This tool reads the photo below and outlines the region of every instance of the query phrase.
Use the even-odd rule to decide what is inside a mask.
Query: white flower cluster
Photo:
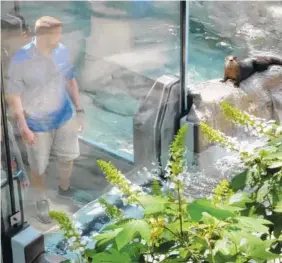
[[[274,124],[277,123],[273,120],[266,121],[268,120],[262,118],[256,117],[250,115],[246,112],[243,113],[248,116],[248,118],[244,120],[245,125],[239,124],[238,123],[233,121],[236,125],[243,127],[245,132],[247,132],[252,136],[259,137],[268,136],[273,134],[276,136],[278,136],[282,134],[282,126],[278,126]]]
[[[155,255],[154,258],[150,255],[146,255],[145,258],[146,258],[146,262],[154,263],[158,263],[164,260],[166,257],[165,255]]]
[[[78,222],[73,222],[74,230],[74,231],[71,230],[66,232],[66,235],[69,236],[68,243],[68,248],[74,253],[78,255],[80,255],[80,261],[82,263],[87,263],[86,261],[81,255],[83,255],[85,251],[88,244],[92,241],[90,237],[85,236],[81,236],[82,234],[82,225]],[[76,261],[74,260],[74,262],[78,262]]]
[[[226,136],[226,135],[222,133],[221,135],[225,137],[225,143],[224,141],[223,145],[227,152],[230,152],[235,150],[236,151],[240,151],[240,143],[238,141],[237,137],[232,137]]]
[[[144,179],[142,180],[147,180],[158,179],[160,174],[161,167],[154,162],[151,163],[150,171],[147,167],[143,167],[141,171],[139,170],[137,171],[137,175],[142,178]]]
[[[263,145],[257,145],[257,143],[251,143],[247,141],[240,141],[239,143],[239,139],[236,137],[231,137],[224,135],[226,134],[221,133],[221,134],[225,139],[225,141],[219,144],[224,147],[224,148],[227,152],[238,151],[236,152],[242,153],[246,153],[249,155],[250,155],[254,154],[257,149]]]

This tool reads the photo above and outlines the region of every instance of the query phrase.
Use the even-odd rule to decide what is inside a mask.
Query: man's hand
[[[22,177],[20,181],[22,189],[26,189],[30,186],[30,182],[28,177],[26,176],[23,177],[23,179]]]
[[[77,112],[76,115],[77,113],[76,117],[78,125],[78,131],[79,133],[83,132],[85,126],[84,113],[85,112]]]
[[[9,105],[10,105],[14,113],[18,126],[20,133],[25,143],[30,144],[35,144],[37,140],[36,137],[36,136],[29,128],[26,122],[23,108],[21,100],[21,97],[18,95],[9,95],[8,98]]]
[[[36,143],[37,141],[37,139],[35,133],[28,128],[24,129],[21,132],[22,137],[25,143],[29,144],[31,145]]]

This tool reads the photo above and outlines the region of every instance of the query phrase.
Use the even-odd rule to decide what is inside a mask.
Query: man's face
[[[62,33],[62,27],[59,27],[52,29],[49,34],[46,35],[46,39],[48,47],[54,49],[52,48],[56,48],[61,39]]]

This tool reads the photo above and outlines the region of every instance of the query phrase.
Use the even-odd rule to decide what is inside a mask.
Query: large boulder
[[[223,83],[218,79],[204,82],[194,85],[192,93],[195,90],[198,94],[194,100],[194,104],[187,118],[188,121],[199,122],[205,122],[214,128],[219,130],[230,136],[238,136],[238,129],[225,116],[220,106],[220,101],[227,101],[236,108],[246,111],[258,117],[264,118],[268,120],[273,119],[279,122],[282,120],[282,67],[278,66],[273,66],[264,72],[255,74],[241,83],[240,88],[236,88],[231,81]],[[200,151],[206,148],[209,144],[200,131],[199,147]]]
[[[272,66],[270,69],[262,73],[255,74],[240,84],[240,88],[235,88],[231,82],[223,83],[218,79],[205,82],[196,85],[192,91],[194,94],[194,104],[190,112],[187,117],[188,121],[198,123],[202,121],[207,123],[214,128],[219,130],[230,136],[236,136],[240,142],[246,140],[251,141],[257,145],[263,143],[260,138],[256,141],[245,134],[242,129],[238,128],[225,117],[220,106],[221,101],[229,101],[231,105],[248,112],[256,116],[268,119],[274,119],[281,123],[282,115],[282,67]],[[195,173],[190,168],[185,183],[185,193],[195,198],[211,194],[212,190],[218,182],[224,178],[231,178],[236,172],[240,172],[242,168],[237,153],[228,153],[216,144],[211,144],[206,138],[200,131],[198,143],[198,151],[195,157],[197,166]]]

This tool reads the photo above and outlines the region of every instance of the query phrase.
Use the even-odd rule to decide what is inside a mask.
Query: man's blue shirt
[[[61,44],[56,47],[48,57],[41,54],[36,47],[36,40],[35,37],[32,41],[20,49],[11,59],[8,75],[7,90],[8,94],[15,94],[20,96],[26,116],[26,120],[29,127],[32,131],[39,132],[51,131],[58,128],[71,119],[73,113],[72,104],[68,94],[66,86],[68,80],[74,79],[74,67],[70,62],[69,53],[67,48]]]

